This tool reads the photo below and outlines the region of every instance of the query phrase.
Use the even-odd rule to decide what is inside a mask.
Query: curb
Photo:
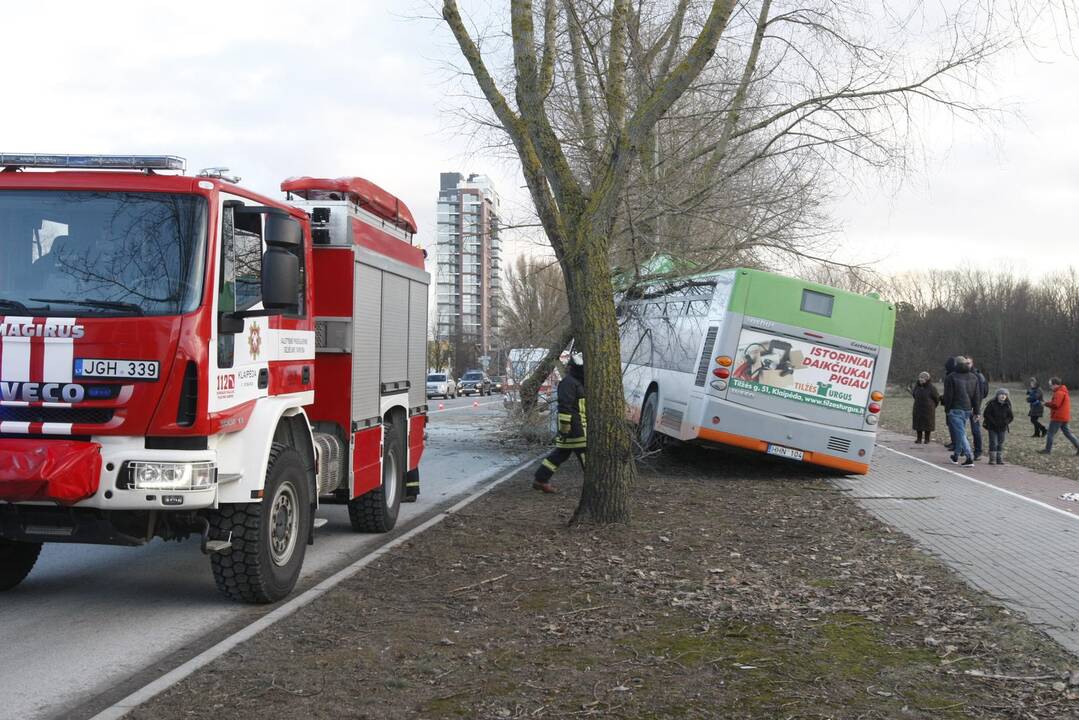
[[[175,685],[236,647],[311,603],[391,550],[443,521],[448,516],[461,510],[538,460],[541,456],[536,456],[513,468],[490,483],[412,529],[373,551],[196,656],[95,715],[89,720],[118,720],[135,708]]]

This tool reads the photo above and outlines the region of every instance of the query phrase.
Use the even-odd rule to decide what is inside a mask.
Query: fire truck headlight
[[[127,463],[126,472],[121,472],[121,484],[128,489],[145,490],[202,490],[213,486],[216,481],[216,465],[212,462],[156,462],[135,461]]]

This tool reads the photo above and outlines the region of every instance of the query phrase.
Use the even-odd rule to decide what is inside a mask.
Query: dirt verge
[[[1074,717],[1079,707],[1063,674],[1078,662],[1045,637],[977,594],[853,504],[822,477],[799,466],[713,451],[669,452],[643,471],[633,496],[635,518],[630,526],[565,528],[579,488],[579,473],[567,464],[557,477],[565,492],[555,497],[534,493],[524,474],[395,551],[321,599],[130,714],[145,719],[248,717],[299,718],[714,718],[1041,718]]]

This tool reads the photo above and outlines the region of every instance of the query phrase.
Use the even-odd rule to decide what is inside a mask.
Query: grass
[[[1025,388],[1006,386],[1011,396],[1015,418],[1005,442],[1004,459],[1006,463],[1020,465],[1042,473],[1054,475],[1079,481],[1079,458],[1066,438],[1059,433],[1054,441],[1053,454],[1048,456],[1037,454],[1044,446],[1044,438],[1033,438],[1031,425],[1027,414],[1028,406],[1025,400]],[[882,407],[881,425],[886,429],[912,436],[916,435],[911,426],[913,399],[905,389],[900,387],[890,387]],[[949,440],[943,409],[938,408],[936,428],[933,434],[933,442],[942,445]],[[988,452],[988,439],[983,429],[984,454]],[[1073,407],[1079,400],[1079,394],[1072,393]],[[1043,424],[1048,425],[1048,408],[1042,420]],[[1000,386],[991,385],[992,391]]]

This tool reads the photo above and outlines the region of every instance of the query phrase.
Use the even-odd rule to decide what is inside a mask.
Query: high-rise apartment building
[[[479,365],[481,356],[491,357],[491,368],[497,361],[498,306],[501,290],[501,248],[499,236],[499,199],[489,179],[482,175],[472,174],[465,178],[461,173],[440,173],[440,189],[437,207],[436,291],[437,295],[437,339],[450,342],[455,348],[455,371],[460,372]]]

